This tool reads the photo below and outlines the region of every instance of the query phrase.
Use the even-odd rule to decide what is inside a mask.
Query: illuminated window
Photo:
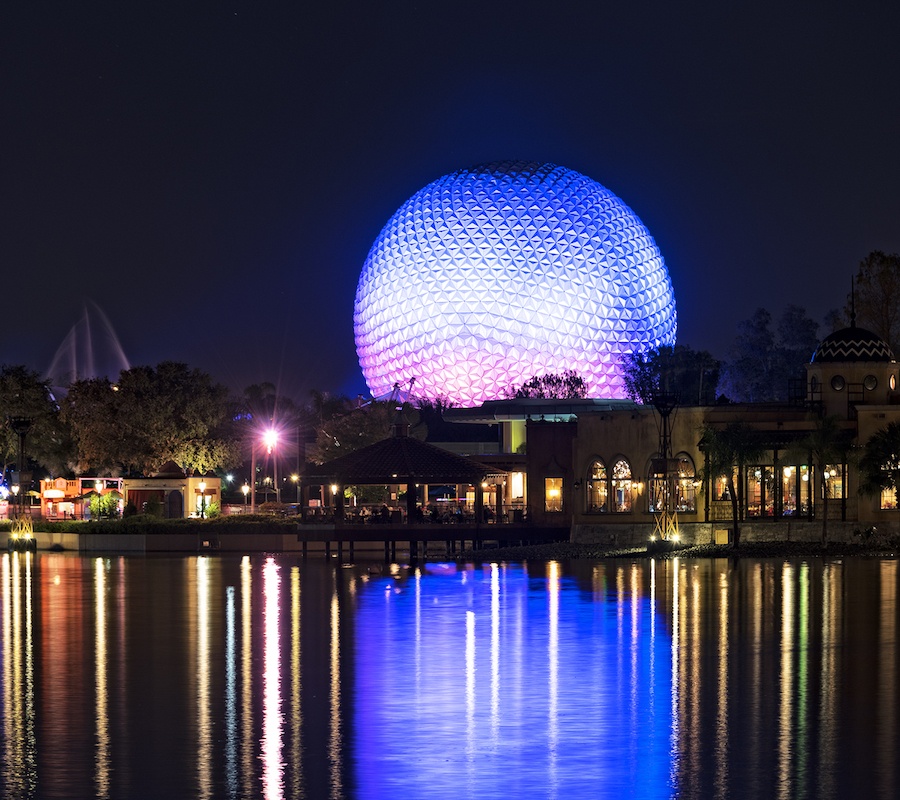
[[[897,508],[897,493],[895,487],[889,487],[882,490],[881,495],[881,502],[880,509],[893,509]]]
[[[545,478],[545,511],[550,512],[562,512],[562,478]]]
[[[692,459],[685,452],[676,456],[677,466],[677,476],[675,488],[675,509],[680,512],[696,512],[696,491],[697,485],[695,469]]]
[[[827,496],[829,500],[834,499],[842,499],[844,496],[845,474],[844,465],[840,464],[826,465],[824,477],[825,478],[823,491],[827,491]]]
[[[782,506],[781,513],[785,516],[796,516],[798,512],[798,495],[799,487],[798,483],[799,479],[797,466],[793,465],[787,465],[782,468],[781,473],[781,488]]]
[[[651,513],[666,511],[666,497],[671,496],[668,511],[686,512],[691,513],[696,511],[696,496],[695,471],[693,461],[687,453],[681,453],[667,462],[661,459],[652,459],[651,472],[648,482],[648,506]],[[666,467],[660,468],[659,464],[667,464],[668,474],[663,471]],[[652,471],[659,468],[659,472]]]
[[[592,513],[602,513],[608,511],[608,477],[606,468],[602,461],[597,460],[592,463],[587,482],[587,512]]]
[[[772,465],[757,465],[749,467],[747,474],[747,515],[755,517],[774,515],[774,469]]]
[[[715,478],[713,490],[713,499],[721,501],[732,501],[731,493],[729,486],[728,476],[723,474]]]
[[[632,475],[630,464],[623,457],[614,462],[612,469],[611,491],[614,504],[614,510],[619,513],[627,513],[633,510]]]
[[[521,501],[524,497],[524,476],[522,472],[513,472],[511,475],[510,493],[513,501]]]

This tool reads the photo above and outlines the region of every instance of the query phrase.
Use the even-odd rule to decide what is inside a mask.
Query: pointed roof
[[[497,469],[408,436],[401,425],[395,424],[393,435],[389,438],[308,469],[306,477],[310,479],[318,479],[324,482],[339,481],[345,484],[382,484],[414,482],[421,483],[472,483],[479,482],[492,475],[504,474]]]

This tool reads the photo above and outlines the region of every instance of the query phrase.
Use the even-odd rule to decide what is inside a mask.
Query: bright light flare
[[[263,432],[263,442],[267,449],[270,454],[277,444],[278,440],[278,433],[274,428],[270,428]]]

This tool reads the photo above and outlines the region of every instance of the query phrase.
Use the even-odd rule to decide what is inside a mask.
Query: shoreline
[[[745,542],[737,550],[731,545],[705,544],[684,546],[660,544],[635,548],[616,548],[568,542],[473,550],[460,553],[456,560],[461,561],[474,559],[511,561],[600,560],[630,558],[738,558],[742,557],[761,558],[832,558],[851,557],[896,558],[900,555],[900,541],[893,538],[885,541],[831,542],[826,543],[787,541]]]

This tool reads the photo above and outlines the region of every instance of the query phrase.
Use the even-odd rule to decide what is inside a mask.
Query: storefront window
[[[550,512],[562,512],[562,478],[545,478],[545,511]]]
[[[606,467],[601,461],[597,460],[592,463],[587,482],[587,511],[590,513],[602,513],[608,511],[608,480]]]
[[[782,467],[781,476],[782,515],[787,516],[796,516],[798,512],[798,468],[792,465]]]
[[[696,478],[694,465],[692,459],[686,454],[682,453],[676,456],[677,466],[677,479],[675,489],[675,507],[677,511],[691,513],[696,511]]]
[[[751,517],[774,516],[774,471],[772,465],[756,465],[749,468],[747,472],[747,515]]]
[[[798,485],[800,494],[799,497],[799,505],[798,509],[800,515],[808,515],[810,508],[810,470],[808,466],[804,465],[798,467],[799,479]]]
[[[630,465],[623,457],[613,463],[611,487],[615,511],[619,513],[627,513],[632,511],[633,504],[632,487],[632,473]]]
[[[829,500],[836,499],[842,499],[844,496],[845,474],[844,465],[840,464],[832,464],[826,466],[824,477],[825,489]]]
[[[729,487],[728,476],[724,475],[716,476],[713,489],[713,499],[720,501],[731,501],[732,497]]]

